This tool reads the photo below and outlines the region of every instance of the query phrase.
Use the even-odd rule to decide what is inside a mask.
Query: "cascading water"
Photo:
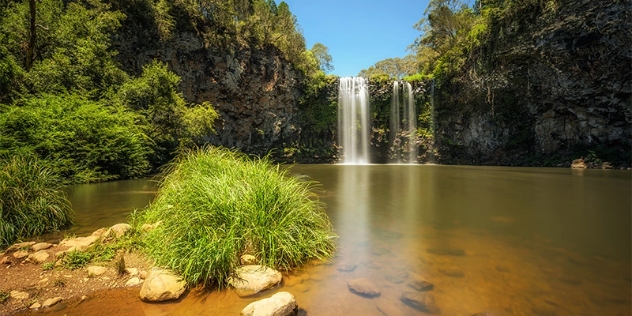
[[[407,82],[401,83],[398,81],[394,81],[391,105],[390,130],[390,142],[392,146],[393,154],[397,163],[402,163],[404,159],[409,163],[417,163],[417,143],[416,139],[417,125],[417,120],[413,93],[411,84]]]
[[[342,147],[342,151],[340,155],[343,164],[369,164],[369,148],[370,144],[369,137],[370,126],[369,115],[369,97],[367,81],[361,77],[340,77],[338,111],[338,121],[339,143]]]

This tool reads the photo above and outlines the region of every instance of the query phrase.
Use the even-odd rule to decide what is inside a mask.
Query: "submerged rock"
[[[418,291],[428,291],[433,289],[434,285],[421,276],[416,274],[411,274],[410,278],[411,278],[407,285],[412,288]]]
[[[435,305],[435,299],[433,295],[429,293],[409,292],[404,292],[400,298],[402,302],[414,308],[427,313],[435,314],[439,314],[440,312],[439,308]]]
[[[432,254],[439,255],[461,256],[465,256],[465,251],[461,249],[448,247],[443,247],[439,248],[428,248],[427,251]]]
[[[143,284],[140,293],[140,298],[145,301],[151,301],[155,302],[178,299],[186,289],[186,282],[181,277],[176,275],[172,271],[160,268],[154,267]]]
[[[279,292],[270,297],[251,303],[242,310],[240,314],[242,316],[283,316],[294,315],[297,308],[297,304],[293,295],[287,292]]]
[[[348,287],[351,292],[364,296],[371,297],[380,296],[381,292],[377,286],[372,280],[365,278],[361,278],[359,279],[355,279],[348,281]]]
[[[446,268],[440,268],[439,271],[440,272],[445,275],[448,276],[456,278],[460,278],[465,276],[465,273],[461,270],[457,268],[452,267],[448,267]]]
[[[343,263],[345,262],[341,263],[335,268],[339,271],[344,272],[350,272],[356,269],[356,264],[348,263]]]
[[[259,265],[248,265],[239,267],[235,272],[237,277],[229,278],[228,283],[236,289],[236,293],[240,296],[249,296],[264,290],[271,288],[281,282],[282,278],[281,273],[273,269]]]

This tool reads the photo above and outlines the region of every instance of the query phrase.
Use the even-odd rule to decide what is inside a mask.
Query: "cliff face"
[[[133,73],[140,73],[144,65],[156,59],[167,63],[170,69],[182,78],[181,85],[185,99],[190,102],[210,101],[221,116],[216,123],[217,135],[209,135],[210,143],[231,148],[237,148],[247,153],[263,155],[274,148],[283,148],[296,139],[301,131],[298,125],[298,102],[300,94],[298,87],[301,76],[274,46],[267,46],[262,49],[256,49],[244,44],[221,48],[210,45],[199,35],[192,31],[176,32],[169,40],[161,41],[156,34],[144,29],[133,21],[129,21],[117,39],[115,47],[119,52],[119,60],[125,69]]]
[[[503,164],[525,164],[524,156],[538,156],[545,157],[571,155],[575,148],[607,147],[619,157],[627,157],[627,161],[617,162],[629,164],[631,140],[632,106],[632,27],[629,2],[613,0],[602,1],[571,0],[559,2],[559,6],[551,17],[538,19],[531,25],[505,24],[500,30],[495,47],[482,53],[485,59],[491,60],[491,71],[476,71],[475,67],[469,68],[468,81],[442,92],[437,103],[439,138],[443,162],[457,162]],[[456,103],[470,104],[465,106]]]

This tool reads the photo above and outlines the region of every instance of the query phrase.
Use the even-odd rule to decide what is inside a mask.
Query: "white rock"
[[[237,276],[234,278],[229,278],[228,283],[236,289],[236,293],[240,296],[248,296],[270,288],[281,282],[282,278],[281,273],[273,269],[259,265],[248,265],[240,267],[235,271]]]
[[[293,315],[297,307],[296,301],[293,295],[287,292],[279,292],[268,298],[253,302],[246,306],[241,312],[240,316],[284,316]]]
[[[41,306],[42,305],[37,302],[33,303],[29,308],[29,309],[36,310],[40,308]]]
[[[31,261],[37,263],[41,263],[45,261],[49,258],[49,255],[47,251],[45,250],[42,250],[38,251],[29,255],[28,258]]]
[[[85,250],[99,239],[101,237],[95,236],[89,236],[85,237],[80,237],[69,239],[65,239],[60,242],[59,246],[65,247],[69,247],[71,248],[66,251],[78,250],[76,251],[83,251]]]
[[[29,297],[29,293],[25,292],[17,291],[18,290],[14,290],[10,292],[10,297],[16,299],[21,300],[26,299]]]
[[[88,267],[87,268],[88,276],[99,276],[103,274],[107,271],[107,269],[106,267],[98,266],[90,266]]]
[[[139,270],[136,268],[127,268],[126,267],[125,272],[128,274],[132,276],[137,276],[139,274]]]
[[[155,301],[153,302],[177,299],[185,291],[186,283],[182,278],[176,275],[171,271],[165,269],[154,267],[151,271],[145,282],[144,282],[140,292],[140,298],[145,301]]]
[[[55,298],[50,298],[46,300],[42,303],[42,307],[45,308],[51,307],[52,306],[62,301],[62,298],[60,297],[53,297]]]
[[[135,277],[130,278],[126,283],[125,286],[134,286],[140,284],[141,282],[140,278],[135,276]]]

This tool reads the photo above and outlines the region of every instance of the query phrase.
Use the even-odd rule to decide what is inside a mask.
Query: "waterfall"
[[[367,81],[361,77],[340,77],[338,111],[338,131],[339,143],[342,147],[342,151],[340,155],[342,163],[347,164],[369,164],[370,128],[369,97]]]
[[[417,121],[414,98],[411,84],[407,82],[400,83],[399,81],[394,81],[393,86],[393,92],[391,101],[390,132],[389,138],[392,148],[393,154],[397,163],[402,163],[404,159],[409,163],[417,163],[417,140],[416,136],[417,128]]]

